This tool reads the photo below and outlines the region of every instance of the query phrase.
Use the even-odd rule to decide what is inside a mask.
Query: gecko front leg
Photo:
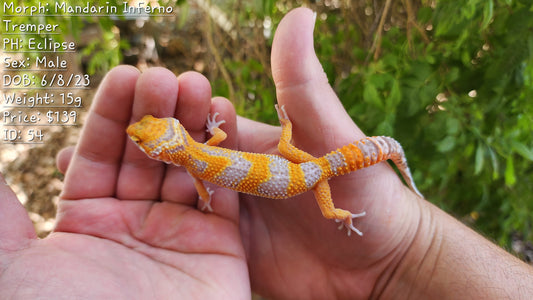
[[[205,142],[206,145],[215,146],[219,145],[218,144],[226,139],[227,135],[223,130],[218,127],[222,124],[225,123],[225,120],[216,121],[216,117],[220,114],[217,112],[213,114],[213,115],[211,119],[211,114],[208,115],[206,125],[206,132],[209,132],[212,136],[209,140]]]
[[[210,114],[208,115],[206,125],[206,131],[210,133],[212,137],[204,143],[207,145],[212,146],[216,146],[220,143],[226,139],[227,135],[223,130],[218,127],[226,121],[224,120],[216,121],[216,117],[220,114],[217,112],[212,115]],[[194,176],[189,172],[194,181],[194,185],[200,198],[204,204],[202,210],[206,211],[213,212],[211,205],[213,191],[206,187],[200,179]]]
[[[205,186],[202,181],[191,174],[189,173],[193,179],[194,180],[193,182],[198,194],[204,205],[201,209],[201,210],[205,211],[206,210],[210,212],[214,212],[211,206],[211,197],[214,192]]]

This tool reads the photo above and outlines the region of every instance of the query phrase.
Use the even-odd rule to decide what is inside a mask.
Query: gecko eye
[[[134,136],[130,136],[131,140],[137,144],[141,143],[141,139],[136,136],[132,135]]]

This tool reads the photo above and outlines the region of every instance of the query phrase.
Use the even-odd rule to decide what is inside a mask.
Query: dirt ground
[[[24,204],[28,211],[29,215],[35,226],[37,232],[40,237],[44,237],[52,230],[55,219],[56,207],[59,194],[63,186],[63,176],[57,169],[55,165],[55,158],[59,150],[68,145],[74,145],[79,131],[79,128],[66,128],[66,129],[58,131],[47,136],[48,140],[42,145],[37,146],[25,145],[2,145],[0,152],[0,163],[3,168],[2,172],[11,188],[15,191],[20,201]]]

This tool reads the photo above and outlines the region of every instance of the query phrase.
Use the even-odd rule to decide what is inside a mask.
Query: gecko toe
[[[205,200],[200,197],[200,198],[203,202],[203,206],[201,210],[204,211],[213,212],[213,210],[211,206],[211,203],[212,197],[211,197],[214,192],[214,191],[207,187],[206,186],[206,190],[208,193],[208,198],[209,199]]]
[[[335,219],[336,222],[341,223],[338,229],[341,230],[346,227],[348,236],[350,236],[352,231],[356,233],[360,236],[364,235],[363,234],[362,232],[353,225],[352,219],[364,216],[366,215],[366,212],[360,212],[362,213],[355,214],[351,214],[351,216],[345,219]]]
[[[210,204],[210,202],[204,202],[204,204],[202,208],[202,212],[203,211],[213,212],[213,210]]]
[[[217,112],[215,112],[211,118],[211,114],[208,115],[206,125],[207,129],[205,130],[211,134],[214,134],[214,128],[218,128],[220,125],[225,123],[225,120],[216,121],[216,117],[220,114]]]

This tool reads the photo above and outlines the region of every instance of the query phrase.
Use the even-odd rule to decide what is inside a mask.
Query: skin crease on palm
[[[184,169],[149,159],[126,137],[125,128],[148,113],[158,117],[177,117],[196,141],[206,141],[205,122],[208,114],[218,112],[226,122],[221,127],[229,136],[220,146],[249,152],[276,153],[281,128],[237,117],[231,103],[227,99],[212,96],[208,80],[198,73],[188,72],[176,76],[166,69],[152,68],[141,73],[133,67],[121,66],[110,71],[99,87],[76,148],[67,148],[57,156],[58,169],[65,173],[65,183],[58,209],[57,224],[53,233],[45,239],[38,239],[26,212],[6,184],[0,184],[0,298],[46,298],[61,299],[84,298],[145,299],[191,298],[198,299],[250,299],[252,290],[274,299],[391,298],[475,298],[479,296],[522,296],[532,292],[533,275],[529,268],[408,190],[390,167],[383,163],[330,180],[332,196],[336,206],[355,212],[366,210],[367,215],[355,222],[365,235],[348,237],[344,231],[338,231],[336,224],[323,218],[311,192],[285,200],[274,200],[239,194],[213,185],[212,214],[198,210],[198,198],[191,179]],[[272,71],[279,104],[284,105],[293,124],[294,146],[318,156],[365,136],[348,116],[330,86],[313,49],[313,11],[301,8],[289,12],[278,26],[272,49]],[[503,274],[503,267],[512,266],[513,274]]]

